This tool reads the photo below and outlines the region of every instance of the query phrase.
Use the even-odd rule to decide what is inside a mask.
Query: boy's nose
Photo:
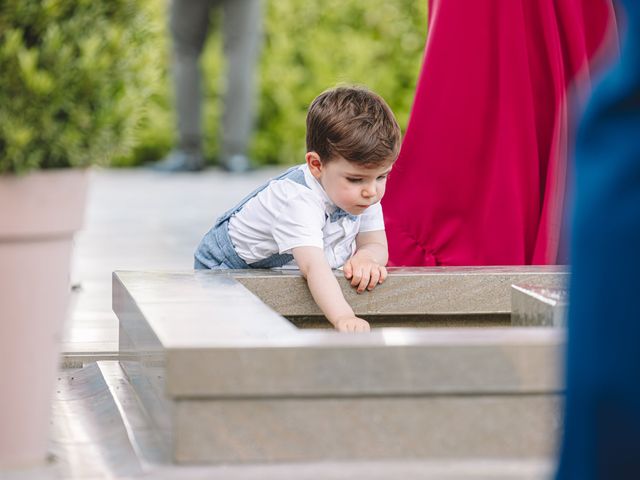
[[[376,190],[375,185],[368,185],[366,186],[365,186],[362,192],[362,195],[367,198],[372,197],[376,195]]]

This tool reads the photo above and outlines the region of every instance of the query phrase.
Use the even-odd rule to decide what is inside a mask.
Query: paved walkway
[[[115,356],[118,348],[118,321],[111,309],[111,272],[117,270],[191,270],[193,249],[216,217],[250,190],[278,172],[282,168],[269,168],[241,175],[230,174],[213,169],[194,174],[164,174],[138,169],[93,171],[84,228],[76,237],[72,281],[81,285],[75,292],[63,350],[73,357],[87,355],[86,360]],[[548,460],[463,459],[384,462],[333,462],[257,465],[184,466],[158,464],[129,470],[124,457],[108,449],[100,449],[100,435],[93,435],[90,443],[65,446],[72,451],[85,453],[76,455],[62,455],[54,465],[41,472],[28,472],[5,475],[9,479],[60,478],[60,468],[69,478],[106,478],[203,479],[348,479],[365,478],[389,480],[398,478],[452,480],[539,480],[550,476],[551,466]],[[81,411],[64,411],[71,416],[62,418],[62,426],[82,437],[91,431],[91,425]],[[85,411],[97,413],[100,420],[104,420],[105,413],[91,404]],[[100,430],[110,440],[109,432]],[[74,418],[77,425],[68,425]],[[70,376],[77,372],[68,370]]]
[[[212,169],[197,173],[166,174],[142,169],[110,170],[94,170],[91,175],[91,182],[84,228],[76,237],[72,282],[81,284],[75,292],[62,350],[66,353],[80,353],[104,355],[115,354],[118,348],[118,321],[111,308],[111,273],[115,270],[192,270],[192,254],[201,237],[210,227],[214,219],[255,187],[284,168],[275,167],[258,170],[244,174],[232,174]]]

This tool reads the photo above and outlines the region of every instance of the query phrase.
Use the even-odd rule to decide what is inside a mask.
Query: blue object
[[[640,479],[640,3],[636,0],[621,0],[624,31],[622,49],[619,60],[594,91],[579,130],[576,151],[576,199],[573,226],[571,300],[568,323],[567,380],[564,433],[556,478],[560,480],[621,479]]]

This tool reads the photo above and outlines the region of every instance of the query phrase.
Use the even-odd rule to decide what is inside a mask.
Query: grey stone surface
[[[511,325],[511,318],[510,313],[478,314],[423,314],[401,315],[372,315],[360,314],[359,316],[369,322],[372,328],[401,328],[466,327],[503,327]],[[332,329],[333,327],[325,317],[320,315],[306,316],[296,316],[284,317],[298,328],[307,329]]]
[[[142,463],[129,439],[126,426],[122,420],[117,405],[113,400],[110,390],[97,364],[93,363],[87,368],[60,371],[52,404],[52,413],[51,450],[53,457],[55,472],[62,478],[101,478],[136,475],[143,473]]]
[[[557,389],[557,353],[563,334],[555,331],[501,328],[477,329],[376,329],[367,335],[346,335],[330,330],[299,330],[264,304],[229,275],[214,275],[194,273],[156,275],[152,273],[120,272],[114,274],[114,308],[121,320],[122,355],[142,354],[144,362],[166,362],[166,389],[172,396],[298,395],[373,393],[377,394],[436,393],[464,391],[472,386],[485,392],[494,390],[526,392]],[[424,365],[439,366],[425,371]]]
[[[544,459],[523,459],[513,460],[497,459],[409,460],[405,459],[398,461],[333,461],[223,465],[202,467],[184,466],[166,467],[150,472],[146,478],[162,480],[182,479],[231,480],[395,480],[401,479],[416,480],[546,480],[552,477],[553,463]]]
[[[61,474],[55,465],[10,472],[3,472],[2,480],[52,480],[85,478],[147,479],[160,480],[348,480],[360,479],[373,480],[396,480],[400,479],[421,480],[546,480],[552,477],[553,463],[544,459],[505,460],[497,459],[457,459],[453,460],[330,461],[283,463],[262,463],[204,466],[168,465],[151,465],[143,474],[132,476],[89,476],[83,475],[65,476]]]
[[[511,321],[512,325],[517,326],[545,326],[564,327],[566,324],[566,318],[568,306],[568,289],[563,286],[544,286],[536,285],[522,284],[512,286],[511,297],[512,306]]]
[[[414,458],[389,459],[300,462],[258,462],[209,466],[170,465],[170,452],[150,420],[138,396],[141,387],[134,389],[133,385],[138,379],[125,376],[117,361],[101,361],[80,369],[67,369],[60,372],[53,404],[54,414],[52,420],[52,456],[49,465],[0,472],[2,480],[44,480],[102,478],[126,479],[143,478],[161,479],[254,480],[340,480],[349,479],[394,480],[401,478],[432,480],[541,480],[549,477],[553,466],[551,462],[540,457],[515,458],[479,457],[418,459]],[[377,420],[375,430],[385,425]],[[441,438],[429,432],[428,438]],[[410,431],[417,431],[416,426],[409,426]]]
[[[555,396],[538,395],[446,396],[392,397],[242,399],[206,401],[188,400],[177,402],[175,460],[181,463],[213,463],[248,462],[340,460],[441,458],[516,458],[549,457],[555,450],[553,439],[558,435],[558,402]]]
[[[282,167],[270,167],[236,175],[213,168],[195,174],[189,173],[165,174],[144,169],[92,169],[84,228],[75,238],[72,282],[81,287],[73,292],[75,304],[70,310],[70,317],[62,348],[67,357],[82,353],[85,359],[97,359],[118,351],[118,320],[111,309],[111,275],[114,270],[133,269],[189,270],[193,264],[193,251],[216,217],[256,187],[282,170]]]
[[[174,458],[187,462],[299,461],[370,458],[385,454],[384,458],[440,458],[447,452],[453,457],[541,457],[552,451],[556,425],[555,401],[560,389],[557,374],[563,331],[551,328],[379,328],[367,334],[348,335],[329,330],[299,330],[239,282],[252,276],[246,272],[115,272],[113,279],[114,309],[120,319],[122,352],[130,361],[121,363],[130,378],[143,378],[157,400],[148,409],[157,424],[170,417],[173,422],[159,426],[172,433]],[[482,284],[481,269],[422,271],[418,270],[391,272],[393,294],[386,299],[395,304],[427,287],[432,296],[460,288],[469,272]],[[508,298],[512,279],[522,272],[552,282],[565,275],[557,269],[517,272],[496,268],[487,272],[493,295]],[[258,273],[253,285],[268,291],[270,280],[285,281],[278,298],[282,305],[299,302],[294,285],[303,279],[290,272]],[[355,309],[360,313],[376,313],[377,303],[369,300]],[[281,437],[271,438],[267,430],[279,425],[288,429]],[[389,311],[418,309],[419,301],[408,308],[389,306]],[[439,433],[425,441],[421,436],[429,429]],[[414,447],[395,449],[389,442],[395,437],[396,443]],[[451,295],[446,308],[457,308]],[[132,382],[138,390],[144,383]]]
[[[336,332],[322,332],[318,335],[296,335],[271,341],[262,346],[251,345],[190,349],[169,349],[166,353],[166,390],[172,396],[206,397],[271,396],[463,394],[470,393],[523,393],[556,391],[560,388],[557,373],[561,332],[499,329],[460,329],[453,332],[445,328],[430,331],[403,329],[386,329],[360,338],[347,338]]]
[[[510,285],[518,283],[533,283],[544,286],[561,284],[568,279],[567,267],[522,266],[518,267],[440,267],[418,268],[389,268],[392,274],[384,284],[378,286],[374,291],[357,294],[344,278],[341,272],[336,273],[346,299],[357,313],[365,314],[372,313],[383,315],[432,314],[456,314],[509,313],[511,309]],[[298,271],[285,271],[279,272],[257,272],[237,271],[232,274],[235,278],[281,315],[317,315],[321,313],[310,294],[305,282]],[[216,272],[206,272],[211,275]]]

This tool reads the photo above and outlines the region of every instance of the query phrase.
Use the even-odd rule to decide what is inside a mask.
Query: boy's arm
[[[338,331],[367,331],[371,328],[365,320],[356,317],[352,309],[345,299],[334,274],[329,266],[322,250],[317,247],[297,247],[292,249],[292,253],[297,264],[307,281],[309,289],[315,301],[327,318]]]
[[[381,266],[386,266],[388,259],[388,244],[385,230],[377,230],[379,231],[361,232],[356,237],[356,254],[366,253]]]
[[[351,285],[357,288],[358,293],[362,293],[365,289],[372,290],[376,285],[385,281],[387,277],[387,272],[385,266],[388,260],[388,250],[386,234],[384,230],[376,230],[378,231],[362,232],[356,236],[356,253],[345,263],[344,268],[345,278],[351,280]]]

